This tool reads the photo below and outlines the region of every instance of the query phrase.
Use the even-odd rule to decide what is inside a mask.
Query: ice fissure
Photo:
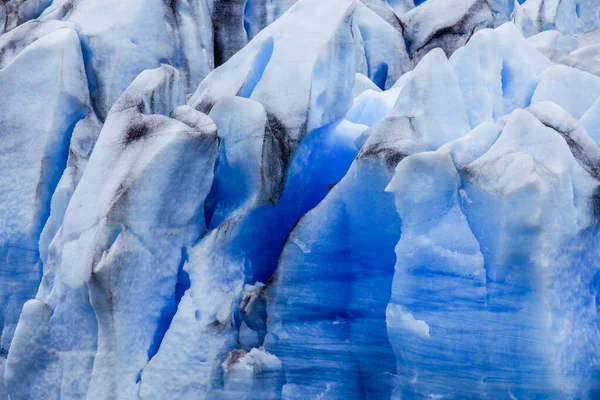
[[[0,399],[376,399],[503,398],[594,399],[600,395],[599,243],[600,203],[600,49],[600,3],[593,0],[360,0],[178,0],[174,1],[10,0],[0,5],[0,164],[3,168],[0,191]]]

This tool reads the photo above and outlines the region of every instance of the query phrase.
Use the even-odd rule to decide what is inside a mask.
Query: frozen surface
[[[0,3],[0,148],[0,399],[212,399],[216,400],[337,399],[595,399],[600,397],[600,235],[600,3],[594,0],[178,0],[174,1],[10,0]]]
[[[526,37],[528,37],[540,32],[548,30],[555,30],[567,34],[577,34],[591,31],[600,27],[600,4],[595,0],[528,0],[519,5],[516,5],[513,13],[513,19],[516,25],[520,27]]]
[[[3,288],[0,300],[0,318],[2,325],[1,349],[8,350],[22,304],[34,295],[41,276],[40,250],[38,244],[42,230],[49,216],[51,199],[67,163],[70,142],[76,143],[87,129],[84,125],[93,117],[78,37],[70,24],[58,22],[49,22],[38,24],[26,24],[0,37],[0,86],[2,93],[0,101],[2,134],[0,161],[3,171],[0,188],[0,257],[3,263],[0,272]],[[37,61],[46,60],[45,68],[38,68]]]

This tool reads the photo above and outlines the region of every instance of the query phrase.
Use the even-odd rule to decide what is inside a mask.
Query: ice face
[[[85,125],[92,122],[93,117],[78,37],[70,24],[58,22],[40,23],[31,22],[23,25],[0,38],[0,79],[2,93],[0,121],[2,127],[3,149],[0,161],[3,170],[0,218],[3,222],[0,231],[1,251],[4,262],[0,273],[4,288],[0,308],[3,329],[1,347],[6,351],[9,347],[13,332],[23,303],[34,296],[41,274],[40,252],[38,240],[50,213],[51,198],[56,190],[67,163],[70,142],[75,145],[82,140],[88,130]],[[44,68],[37,68],[36,61],[48,58]],[[29,105],[31,113],[23,112],[25,103]],[[14,160],[15,156],[21,160],[17,164]]]
[[[505,115],[518,108],[523,108],[529,105],[541,75],[552,63],[528,43],[524,39],[512,23],[507,23],[494,30],[483,30],[475,34],[468,44],[454,53],[451,58],[464,98],[468,105],[468,114],[470,126],[474,128],[485,121],[496,121]]]
[[[593,104],[600,94],[600,78],[574,68],[570,68],[562,65],[557,65],[549,68],[542,74],[540,81],[532,97],[532,103],[536,103],[542,101],[552,101],[561,106],[571,115],[576,118],[581,118],[585,113]],[[565,78],[569,80],[569,84],[565,83]],[[574,90],[575,86],[580,90]]]
[[[388,307],[388,334],[396,336],[396,354],[403,354],[398,369],[406,379],[404,389],[424,396],[454,393],[467,398],[511,392],[517,398],[524,395],[559,397],[585,392],[591,388],[574,385],[569,371],[585,371],[579,384],[588,379],[594,368],[585,350],[581,352],[573,342],[563,343],[561,351],[554,347],[556,335],[573,328],[580,334],[596,336],[592,320],[585,316],[576,323],[558,310],[568,304],[562,298],[565,287],[553,279],[566,272],[562,263],[569,259],[571,277],[592,283],[588,269],[594,266],[579,264],[590,248],[569,249],[568,242],[592,240],[588,228],[593,225],[593,188],[597,186],[597,177],[584,158],[596,159],[597,150],[582,129],[560,127],[554,113],[560,112],[555,104],[547,103],[529,111],[515,110],[501,128],[484,128],[490,132],[474,132],[461,140],[460,150],[452,143],[433,153],[423,153],[408,157],[399,164],[388,189],[396,192],[396,206],[402,219],[402,235],[396,248],[397,258],[391,301]],[[521,388],[505,384],[516,379],[510,371],[502,371],[502,359],[520,359],[530,375],[519,378],[525,385]],[[508,335],[505,340],[496,341],[492,332],[500,329]],[[406,191],[407,180],[418,181],[430,189],[418,189],[414,183]],[[572,148],[588,149],[592,154],[581,155]],[[443,382],[439,375],[441,369],[452,383]],[[491,138],[482,147],[481,133]],[[569,199],[569,206],[558,200],[561,196]],[[566,142],[560,132],[571,132]],[[474,324],[469,320],[486,321],[482,324]],[[459,155],[468,149],[469,157]],[[578,294],[587,297],[587,289]],[[461,311],[454,315],[453,306]],[[579,200],[573,203],[574,192]],[[578,144],[568,148],[571,141]]]
[[[401,75],[411,69],[411,62],[407,53],[401,27],[393,24],[399,25],[396,20],[386,24],[378,14],[370,8],[358,3],[354,16],[353,35],[357,44],[357,71],[362,72],[381,89],[389,89]]]
[[[598,19],[598,14],[600,11],[600,4],[593,0],[570,0],[566,1],[546,0],[528,0],[522,4],[516,5],[513,15],[513,19],[515,23],[522,31],[525,36],[528,37],[547,30],[556,30],[568,34],[574,34],[592,31],[600,27],[600,23]]]
[[[0,9],[0,132],[2,136],[0,210],[0,320],[3,327],[0,354],[0,399],[228,399],[595,398],[600,394],[598,295],[600,288],[598,227],[600,211],[600,94],[598,9],[596,1],[364,0],[179,0],[170,2],[31,1],[9,0]]]
[[[410,55],[417,60],[421,59],[429,50],[441,47],[448,56],[467,42],[474,32],[481,29],[494,27],[507,20],[508,16],[503,13],[494,13],[489,1],[471,0],[457,2],[450,0],[430,0],[404,14],[401,18],[406,27],[405,37],[408,43],[407,49]]]
[[[47,398],[90,395],[102,397],[116,391],[126,397],[136,390],[136,379],[141,369],[157,350],[179,301],[175,293],[186,248],[204,233],[203,200],[209,192],[217,149],[216,127],[209,118],[190,108],[175,108],[172,119],[164,115],[183,101],[183,83],[177,71],[168,66],[142,73],[114,106],[105,123],[93,153],[66,210],[63,223],[50,245],[44,269],[44,277],[36,300],[31,300],[24,309],[21,330],[27,332],[13,347],[7,363],[7,387],[18,397],[39,397],[43,392]],[[68,368],[77,378],[56,381],[36,373],[41,362],[47,375]],[[79,326],[80,334],[78,338],[65,336],[71,326]],[[25,377],[15,371],[31,362]],[[47,326],[29,334],[30,324]],[[185,183],[185,177],[195,175],[194,183]],[[135,317],[128,314],[136,308]]]
[[[282,387],[282,398],[295,398],[329,396],[333,398],[363,398],[367,393],[384,398],[389,397],[394,384],[395,363],[386,333],[385,308],[389,298],[394,259],[393,249],[400,226],[399,218],[394,214],[393,197],[383,191],[392,174],[391,166],[403,155],[387,144],[379,141],[388,139],[371,132],[367,142],[344,178],[329,193],[325,200],[300,220],[286,241],[276,273],[265,293],[268,319],[265,349],[277,355],[283,364],[286,384]],[[373,222],[383,220],[387,223],[379,229],[374,229]]]
[[[86,1],[78,2],[76,6],[69,0],[56,0],[42,14],[41,19],[46,20],[60,19],[72,22],[78,31],[86,60],[86,69],[96,110],[101,118],[105,118],[112,105],[139,73],[148,68],[155,68],[165,62],[182,70],[191,87],[196,87],[213,67],[212,26],[208,9],[204,1],[194,1],[192,5],[187,1],[173,2],[173,8],[163,1],[124,3],[119,1],[103,2]]]
[[[11,0],[3,2],[0,6],[0,32],[4,33],[11,30],[25,22],[36,18],[51,4],[52,0]]]

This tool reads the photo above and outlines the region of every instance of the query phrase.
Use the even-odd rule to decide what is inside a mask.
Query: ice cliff
[[[128,0],[4,0],[0,10],[0,399],[460,399],[596,399],[600,397],[600,7],[598,0]]]

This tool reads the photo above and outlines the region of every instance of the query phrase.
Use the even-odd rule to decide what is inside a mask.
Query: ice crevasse
[[[600,3],[590,0],[426,0],[236,1],[202,0],[127,2],[85,0],[9,1],[0,5],[0,162],[0,373],[0,399],[481,399],[594,399],[600,397],[600,48]]]

